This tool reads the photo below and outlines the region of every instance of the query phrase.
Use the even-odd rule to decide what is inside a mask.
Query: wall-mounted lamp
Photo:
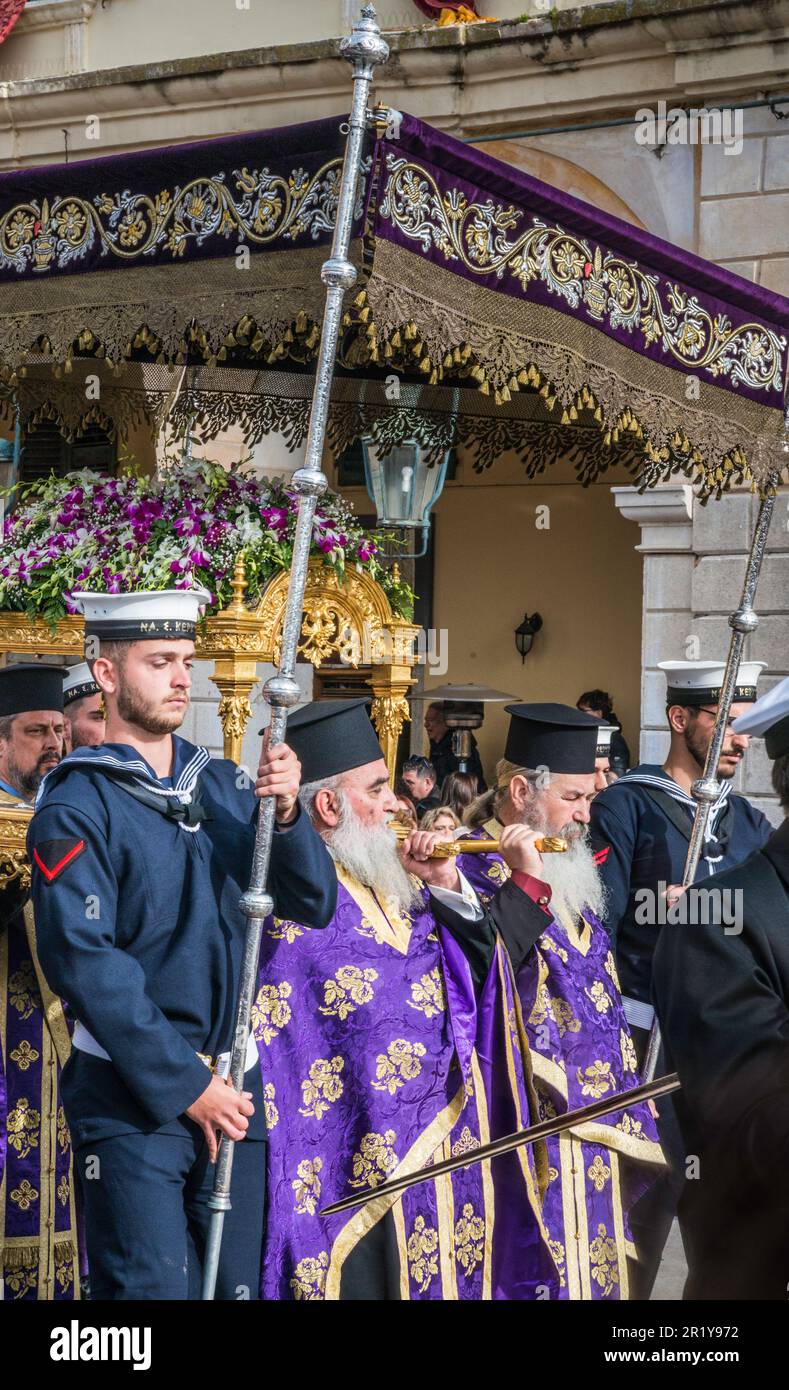
[[[535,635],[543,627],[543,619],[539,613],[534,613],[531,617],[526,613],[523,621],[515,630],[514,635],[517,649],[524,663],[526,655],[530,652]]]

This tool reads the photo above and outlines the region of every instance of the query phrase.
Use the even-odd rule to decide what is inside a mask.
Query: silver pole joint
[[[270,894],[249,889],[244,893],[239,901],[239,906],[246,917],[250,919],[262,920],[273,914],[274,903]]]
[[[719,784],[716,780],[709,778],[702,778],[693,782],[691,789],[691,793],[694,799],[698,802],[712,803],[717,799],[721,789]]]
[[[267,701],[272,707],[291,708],[299,702],[301,691],[295,679],[285,675],[277,674],[264,683],[264,694]]]
[[[759,622],[759,618],[753,609],[745,607],[739,609],[731,615],[728,620],[729,624],[735,631],[747,634],[754,632],[758,626]]]
[[[321,496],[328,486],[328,480],[325,474],[319,469],[305,467],[295,471],[291,479],[291,483],[295,491],[304,496]]]
[[[338,256],[332,256],[323,263],[320,273],[322,281],[327,287],[334,288],[338,287],[345,291],[351,289],[357,281],[358,275],[357,269],[348,259]]]
[[[207,1206],[212,1210],[219,1212],[225,1212],[231,1210],[231,1201],[229,1195],[225,1194],[219,1194],[214,1190],[208,1198]]]

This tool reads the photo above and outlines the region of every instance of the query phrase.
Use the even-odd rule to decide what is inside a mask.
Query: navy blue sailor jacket
[[[212,1057],[231,1049],[246,923],[238,902],[249,882],[259,802],[241,769],[176,736],[172,778],[158,779],[142,756],[125,744],[76,749],[45,778],[28,833],[38,950],[47,981],[111,1060],[75,1048],[63,1072],[62,1092],[75,1145],[131,1131],[182,1133],[193,1125],[183,1113],[205,1089],[210,1078],[200,1054]],[[274,832],[269,883],[277,914],[319,929],[329,924],[336,906],[336,874],[333,862],[306,814],[300,810],[294,823]],[[255,1065],[245,1080],[256,1108],[246,1138],[266,1137],[260,1068]]]
[[[652,958],[666,910],[659,895],[670,885],[681,884],[696,804],[658,765],[641,764],[614,782],[591,803],[590,841],[606,892],[606,906],[602,918],[614,944],[623,997],[630,1000],[651,1004]],[[721,795],[712,807],[708,833],[696,875],[696,883],[744,861],[754,850],[761,849],[774,831],[765,815],[724,782]]]

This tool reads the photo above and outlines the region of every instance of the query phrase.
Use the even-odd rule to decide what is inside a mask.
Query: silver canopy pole
[[[326,301],[314,387],[304,467],[294,473],[292,483],[299,500],[292,564],[282,635],[280,668],[264,687],[265,698],[271,707],[270,744],[284,742],[288,710],[299,701],[295,670],[316,502],[329,482],[321,469],[329,405],[345,292],[355,284],[358,272],[348,258],[368,114],[368,97],[376,66],[386,62],[390,52],[380,33],[373,5],[367,4],[349,36],[340,45],[340,53],[351,62],[354,90],[331,254],[320,272],[326,291]],[[275,820],[275,798],[261,801],[254,849],[250,885],[239,904],[248,919],[229,1078],[236,1092],[242,1091],[252,1006],[256,990],[263,920],[273,912],[274,903],[266,888]],[[204,1261],[202,1300],[214,1299],[225,1212],[231,1209],[230,1188],[234,1143],[223,1136],[220,1142],[213,1193],[209,1200],[211,1215]]]
[[[706,836],[711,809],[721,790],[716,776],[734,694],[745,638],[756,630],[759,620],[753,606],[775,502],[777,486],[780,480],[780,469],[776,469],[770,476],[764,487],[747,563],[740,605],[728,620],[733,632],[711,741],[707,751],[702,777],[691,785],[691,794],[697,803],[682,880],[682,887],[690,886],[694,881]],[[661,1043],[660,1027],[656,1014],[650,1033],[642,1078],[649,1083],[655,1076]],[[782,443],[784,466],[789,459],[789,439]]]

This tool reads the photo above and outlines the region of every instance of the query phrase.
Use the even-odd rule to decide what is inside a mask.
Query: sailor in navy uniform
[[[789,817],[766,843],[742,863],[713,878],[709,919],[690,928],[668,924],[661,931],[654,959],[654,992],[670,1068],[678,1071],[683,1088],[676,1096],[676,1108],[687,1151],[698,1156],[697,1179],[686,1184],[678,1212],[690,1266],[685,1299],[785,1300],[789,1283],[789,1203],[786,1192],[786,1163],[789,1143]],[[789,816],[789,677],[758,700],[735,724],[735,731],[764,737],[766,753],[773,761],[773,784],[785,815]],[[736,917],[732,923],[731,903],[736,903]]]
[[[299,763],[287,745],[264,749],[254,791],[238,768],[175,735],[188,706],[198,605],[209,597],[198,590],[124,595],[79,595],[86,618],[86,640],[99,650],[91,666],[107,703],[107,743],[73,751],[43,782],[28,837],[40,957],[53,989],[65,999],[77,1021],[62,1089],[83,1191],[92,1297],[99,1299],[197,1299],[218,1133],[240,1141],[233,1164],[232,1212],[226,1217],[217,1298],[257,1297],[264,1214],[265,1122],[262,1080],[252,1039],[244,1094],[223,1081],[232,1042],[246,922],[238,903],[249,882],[259,795],[277,796],[269,888],[280,914],[320,929],[335,912],[336,876],[332,860],[298,804]]]
[[[597,741],[595,761],[595,787],[598,792],[605,790],[620,774],[611,767],[611,749],[613,735],[619,731],[616,725],[599,724],[597,734]]]
[[[66,731],[65,752],[84,746],[97,746],[105,741],[105,716],[102,691],[93,678],[88,662],[80,662],[68,668],[65,674],[63,686],[63,700]]]
[[[660,929],[670,905],[664,895],[672,885],[681,885],[696,804],[690,793],[691,784],[702,775],[707,749],[711,740],[726,665],[709,661],[661,662],[667,678],[667,716],[671,734],[670,751],[664,765],[641,764],[617,780],[593,801],[591,811],[592,842],[608,897],[604,920],[614,942],[625,1009],[640,1064],[643,1060],[654,1015],[652,1000],[652,958]],[[731,792],[731,782],[748,748],[749,738],[728,729],[716,775],[723,788],[712,808],[696,881],[740,862],[764,844],[773,831],[769,821],[741,795]],[[639,1247],[652,1253],[644,1261],[645,1279],[641,1297],[648,1297],[681,1190],[680,1164],[682,1149],[670,1102],[661,1100],[661,1138],[666,1154],[675,1158],[675,1172],[656,1185],[644,1201],[655,1209],[646,1214]],[[740,664],[730,719],[745,712],[757,697],[757,681],[764,663],[750,662]]]

